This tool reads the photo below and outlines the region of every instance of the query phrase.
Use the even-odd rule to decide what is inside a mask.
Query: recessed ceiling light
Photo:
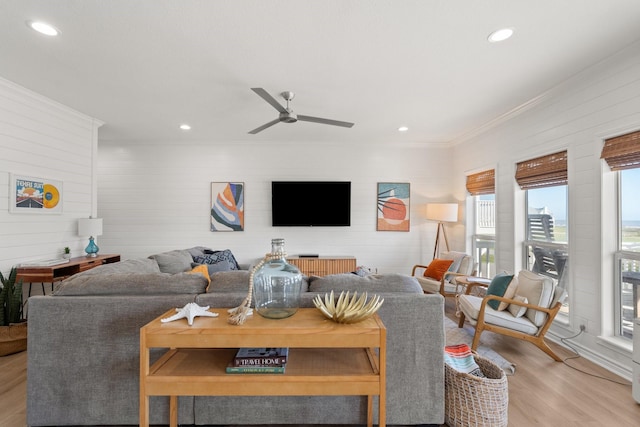
[[[59,30],[53,26],[44,22],[40,21],[27,21],[27,26],[32,29],[42,34],[49,36],[56,36],[59,34]]]
[[[513,34],[515,29],[511,28],[504,28],[495,31],[491,33],[488,37],[488,41],[492,43],[499,42],[509,39]]]
[[[191,126],[187,124],[181,124],[180,127],[181,130],[186,131],[191,130]]]
[[[400,132],[404,132],[408,131],[409,128],[406,126],[402,126],[398,128],[399,133]]]

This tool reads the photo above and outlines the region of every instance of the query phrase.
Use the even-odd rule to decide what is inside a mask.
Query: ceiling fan
[[[354,123],[347,122],[296,114],[289,107],[289,103],[295,96],[294,92],[288,91],[283,92],[280,94],[286,101],[286,107],[283,106],[274,98],[262,88],[252,88],[252,90],[272,106],[280,113],[278,118],[271,121],[249,132],[251,134],[256,134],[280,122],[289,123],[294,123],[298,120],[351,128],[354,124]]]

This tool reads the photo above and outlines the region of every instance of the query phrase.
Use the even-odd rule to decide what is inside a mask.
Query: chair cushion
[[[437,281],[433,279],[425,277],[416,276],[416,278],[421,287],[424,292],[431,293],[440,293],[441,281]],[[453,294],[458,293],[464,290],[464,287],[461,285],[457,285],[448,281],[444,281],[444,292]]]
[[[502,311],[498,311],[488,306],[485,307],[484,318],[485,323],[492,325],[499,326],[509,329],[518,331],[530,335],[535,335],[539,329],[525,315],[516,319],[508,310]],[[483,298],[471,295],[460,295],[459,300],[459,308],[472,325],[476,325],[479,314],[480,308]]]
[[[498,273],[492,280],[487,290],[486,295],[494,295],[502,297],[504,296],[507,289],[513,278],[513,275],[509,275],[506,273]],[[500,305],[500,301],[496,300],[491,300],[486,304],[495,310],[498,310]]]
[[[459,272],[463,259],[468,255],[463,252],[449,251],[450,252],[445,252],[440,255],[440,259],[445,260],[453,260],[453,262],[447,270],[454,272]],[[468,274],[470,273],[465,273]]]
[[[454,260],[433,259],[425,271],[424,274],[425,277],[431,278],[439,281],[442,280],[444,273],[448,271],[450,266],[453,264]]]
[[[521,270],[518,276],[518,294],[527,298],[529,304],[536,305],[549,309],[554,293],[554,287],[552,279],[548,277],[536,274],[526,270]],[[525,316],[530,319],[532,323],[539,327],[543,325],[548,314],[537,310],[527,309]]]
[[[509,304],[508,308],[507,308],[510,313],[516,318],[521,317],[526,313],[527,307],[524,307],[519,305],[513,304]],[[513,299],[516,301],[527,304],[528,302],[527,298],[519,295],[516,295]]]

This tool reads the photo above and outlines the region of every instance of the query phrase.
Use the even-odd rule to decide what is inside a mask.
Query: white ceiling
[[[100,129],[100,140],[192,140],[216,142],[245,141],[305,141],[349,143],[445,143],[460,139],[640,38],[640,0],[377,0],[217,0],[0,0],[0,76],[107,123]],[[287,89],[296,93],[292,108],[299,114],[356,122],[352,129],[302,122],[276,125],[254,136],[247,132],[277,117],[277,111],[249,89],[261,86],[274,96]],[[26,27],[25,20],[44,19],[62,31],[57,38],[45,37]],[[515,28],[515,36],[505,42],[491,45],[486,38],[491,31],[506,26]],[[185,121],[194,128],[189,132],[179,131],[178,126]],[[411,128],[405,133],[396,132],[401,124]]]

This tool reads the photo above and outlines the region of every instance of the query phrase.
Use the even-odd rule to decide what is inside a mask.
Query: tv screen
[[[272,226],[350,226],[351,183],[342,181],[272,181]]]

